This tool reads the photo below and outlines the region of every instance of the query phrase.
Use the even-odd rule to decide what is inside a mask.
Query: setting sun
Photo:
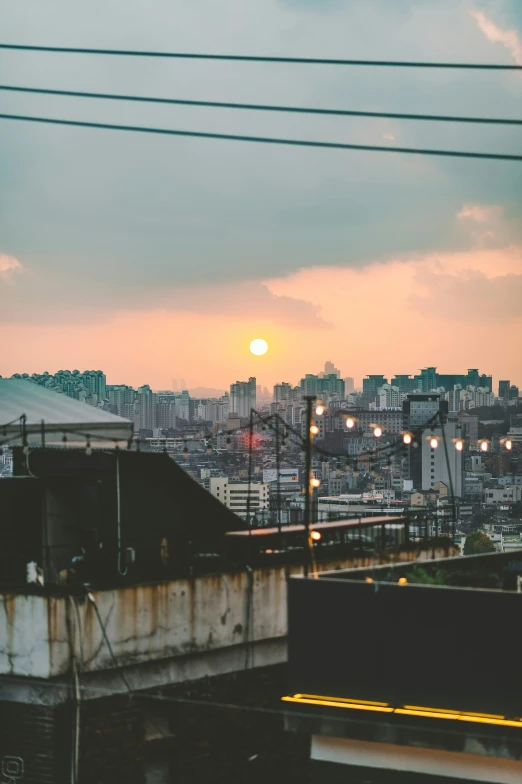
[[[250,351],[254,354],[259,356],[265,354],[268,349],[268,343],[264,339],[258,338],[253,340],[250,344]]]

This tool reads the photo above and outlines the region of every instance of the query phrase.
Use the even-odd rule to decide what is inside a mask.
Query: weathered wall
[[[254,643],[284,643],[287,631],[287,579],[289,575],[302,573],[302,566],[295,566],[214,575],[93,592],[98,609],[119,666],[138,666],[167,660],[190,659],[193,655],[213,654]],[[79,658],[80,650],[76,613],[71,597],[15,594],[0,594],[0,673],[45,678],[64,676],[70,669],[71,652],[70,643],[71,633],[76,637],[75,647]],[[84,674],[109,670],[115,667],[92,603],[84,598],[76,600],[80,619]],[[322,572],[377,563],[377,559],[322,562],[318,567]],[[257,666],[284,660],[284,650],[280,644],[278,653],[255,661]],[[419,552],[396,555],[396,560],[419,558]],[[234,664],[218,665],[213,673],[234,670]],[[426,551],[424,557],[442,557],[444,552]]]

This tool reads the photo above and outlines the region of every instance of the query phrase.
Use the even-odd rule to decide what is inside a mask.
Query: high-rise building
[[[378,389],[388,383],[388,380],[382,375],[368,375],[363,381],[363,399],[367,402],[374,402]]]
[[[421,387],[422,393],[428,393],[432,391],[437,389],[438,385],[437,380],[437,376],[436,367],[429,367],[421,369],[420,373]]]
[[[324,368],[324,373],[319,375],[325,376],[328,375],[334,375],[338,378],[340,378],[340,370],[335,367],[333,362],[326,360]]]
[[[388,408],[399,408],[401,407],[404,394],[400,392],[399,387],[387,384],[378,389],[375,402],[376,407],[381,409]]]
[[[403,403],[403,426],[405,430],[416,430],[426,425],[426,423],[433,419],[439,411],[445,419],[448,412],[448,401],[441,400],[439,394],[433,394],[429,395],[421,394],[416,395],[410,394]]]
[[[144,385],[138,388],[136,397],[137,407],[137,413],[136,424],[139,430],[145,429],[150,430],[156,428],[156,410],[157,396],[152,391],[149,385]]]
[[[443,433],[441,428],[435,428],[431,430],[422,438],[420,451],[421,455],[421,475],[420,487],[417,476],[412,476],[415,489],[429,490],[439,481],[444,483],[450,491],[452,486],[455,497],[462,497],[463,464],[462,459],[462,451],[455,449],[454,442],[462,435],[460,425],[451,422],[444,425],[446,442],[448,446],[447,455],[444,446]]]
[[[396,374],[391,380],[391,385],[397,387],[401,393],[410,393],[416,391],[418,383],[415,378],[407,374]]]
[[[510,380],[500,380],[498,390],[498,397],[503,401],[508,401],[509,397],[510,384]]]
[[[346,395],[351,394],[354,392],[355,387],[354,382],[354,378],[352,377],[347,377],[344,379],[345,387],[345,393]]]
[[[125,385],[108,385],[106,389],[106,395],[113,412],[118,415],[132,420],[134,417],[134,408],[136,396],[136,392],[132,387]]]
[[[250,416],[251,409],[256,408],[256,378],[251,376],[247,382],[238,381],[230,386],[230,412],[238,414],[241,418],[246,418]]]
[[[333,374],[325,374],[321,377],[313,374],[307,374],[301,379],[300,386],[303,397],[314,396],[320,398],[325,392],[330,396],[335,396],[343,400],[345,396],[345,391],[344,380]]]

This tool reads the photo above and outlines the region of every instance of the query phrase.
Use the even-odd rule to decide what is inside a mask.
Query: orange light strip
[[[350,700],[343,698],[304,694],[296,694],[282,697],[282,701],[302,704],[358,710],[362,710],[441,719],[461,721],[522,728],[522,720],[512,720],[500,715],[464,712],[460,711],[456,712],[442,709],[417,706],[404,706],[400,708],[394,708],[387,703],[358,700]]]
[[[281,697],[282,701],[302,704],[317,705],[340,708],[346,708],[356,710],[362,710],[380,712],[392,713],[394,709],[391,707],[384,707],[380,705],[367,705],[354,702],[342,701],[335,699],[331,700],[325,699],[315,699],[303,697],[289,696]]]

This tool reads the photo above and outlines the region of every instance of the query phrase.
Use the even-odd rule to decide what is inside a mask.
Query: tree
[[[466,538],[463,553],[465,555],[469,555],[487,553],[495,551],[495,546],[488,536],[483,531],[475,531],[467,535]]]

